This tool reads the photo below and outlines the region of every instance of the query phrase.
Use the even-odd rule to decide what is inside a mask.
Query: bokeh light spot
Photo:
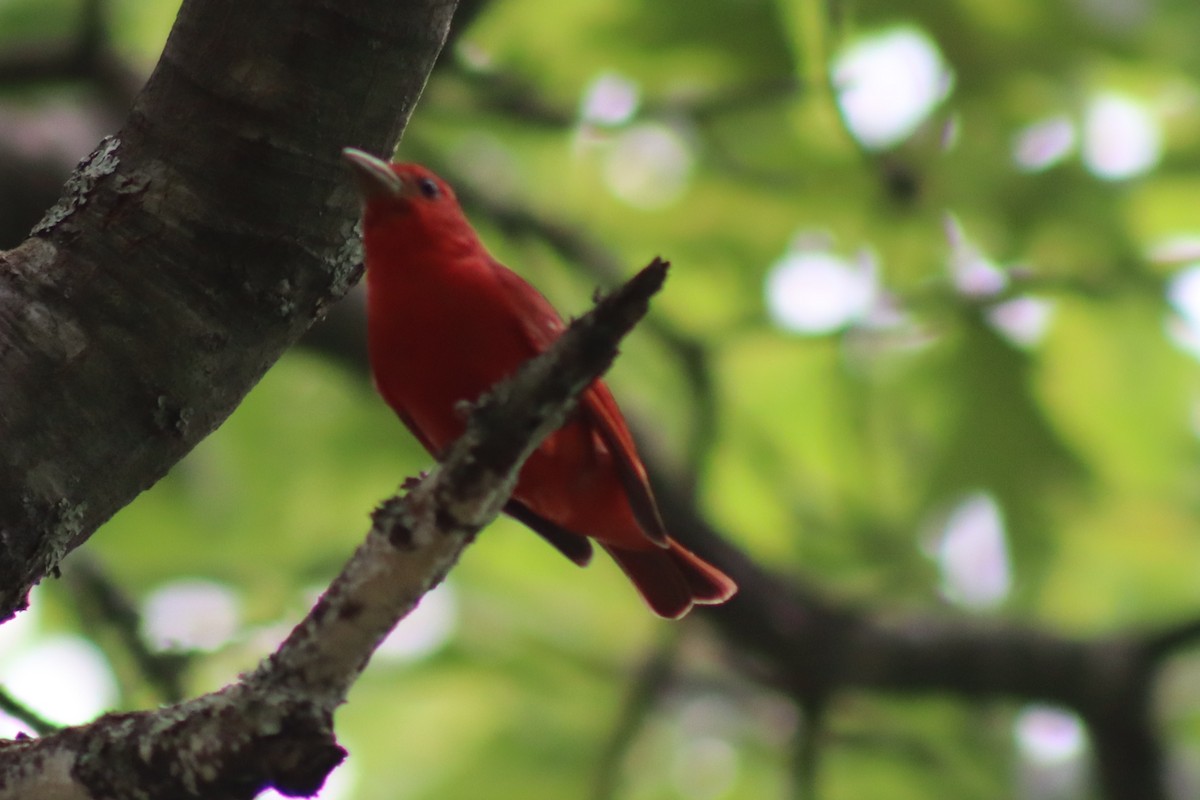
[[[1185,264],[1189,262],[1200,261],[1200,234],[1187,232],[1177,234],[1162,238],[1150,246],[1148,253],[1148,258],[1156,263],[1163,264]]]
[[[585,124],[608,126],[617,126],[628,122],[636,112],[640,101],[640,93],[636,83],[622,76],[611,73],[603,73],[595,78],[587,88],[582,97],[580,107],[580,119]]]
[[[152,592],[145,600],[143,615],[144,631],[158,648],[212,651],[224,646],[235,634],[240,623],[240,600],[235,592],[226,585],[203,579],[182,579],[164,585]]]
[[[1031,705],[1022,710],[1018,715],[1014,724],[1014,733],[1020,753],[1028,759],[1043,763],[1053,763],[1079,758],[1085,750],[1086,738],[1082,724],[1076,715],[1057,708],[1040,705]]]
[[[609,189],[615,196],[632,206],[649,210],[667,207],[679,199],[687,187],[693,168],[693,156],[691,148],[680,133],[671,127],[656,123],[648,123],[629,128],[615,139],[606,159],[604,175]]]
[[[943,594],[950,601],[971,609],[988,609],[996,606],[1008,596],[1011,586],[1011,577],[1005,530],[999,507],[990,494],[980,492],[970,495],[950,512],[942,529],[937,549],[937,559],[941,573]]]
[[[953,84],[953,77],[937,46],[924,32],[912,27],[904,27],[864,38],[849,47],[835,59],[832,72],[840,106],[852,134],[864,145],[871,148],[884,148],[909,136],[950,92]]]
[[[1121,180],[1145,173],[1159,161],[1161,146],[1161,134],[1158,125],[1144,105],[1130,98],[1113,93],[1104,93],[1091,100],[1085,115],[1083,142],[1083,160],[1087,168],[1096,176],[1106,180]]]
[[[987,311],[987,319],[992,326],[1010,341],[1019,346],[1028,348],[1037,345],[1044,339],[1053,317],[1055,306],[1053,302],[1044,298],[1023,296],[997,304]]]
[[[1065,116],[1057,116],[1032,124],[1018,133],[1013,147],[1013,157],[1016,164],[1025,171],[1034,172],[1044,170],[1060,162],[1071,153],[1076,144],[1077,136],[1075,125]]]
[[[680,796],[694,800],[714,800],[727,794],[733,786],[738,774],[739,756],[734,747],[726,740],[715,737],[704,737],[685,741],[677,751],[672,771],[673,783]]]
[[[788,252],[771,270],[766,283],[766,295],[768,310],[777,324],[788,330],[808,334],[825,334],[844,327],[868,315],[878,293],[877,278],[873,263],[863,260],[857,263],[823,250]]]
[[[1200,358],[1200,262],[1185,267],[1178,271],[1168,283],[1166,288],[1167,298],[1175,313],[1168,320],[1167,328],[1171,339],[1180,348],[1194,356]]]
[[[66,725],[82,724],[90,721],[113,706],[117,697],[117,686],[109,664],[103,655],[91,642],[77,636],[59,635],[49,637],[29,646],[6,662],[0,672],[0,683],[17,699],[45,718]]]

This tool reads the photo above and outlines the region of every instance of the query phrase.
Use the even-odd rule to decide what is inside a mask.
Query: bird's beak
[[[403,182],[392,170],[387,162],[356,148],[343,148],[342,156],[352,170],[360,197],[365,202],[378,197],[399,197],[403,192]]]

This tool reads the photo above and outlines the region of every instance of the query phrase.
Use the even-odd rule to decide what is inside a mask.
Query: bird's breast
[[[460,404],[474,401],[537,352],[521,333],[519,322],[504,314],[504,305],[484,280],[453,274],[437,276],[438,280],[411,280],[395,286],[393,281],[372,280],[368,271],[368,335],[372,370],[380,392],[436,449],[443,449],[466,428]]]

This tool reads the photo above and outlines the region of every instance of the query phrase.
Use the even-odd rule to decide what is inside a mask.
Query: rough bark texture
[[[187,0],[159,62],[121,131],[103,141],[67,184],[62,198],[24,243],[0,256],[0,617],[5,619],[24,606],[28,590],[119,508],[152,483],[226,417],[275,359],[356,280],[360,264],[354,233],[355,199],[337,156],[346,144],[386,153],[393,147],[446,35],[455,0],[340,3],[333,0]]]

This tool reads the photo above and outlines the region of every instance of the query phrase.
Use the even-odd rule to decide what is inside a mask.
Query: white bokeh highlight
[[[694,157],[691,146],[675,128],[659,123],[645,123],[624,129],[612,142],[605,159],[604,172],[605,183],[613,195],[629,205],[646,210],[660,209],[671,205],[680,199],[689,184],[694,166]]]
[[[105,657],[92,643],[80,637],[69,635],[54,635],[27,644],[21,651],[4,660],[0,668],[0,683],[17,700],[48,720],[65,725],[85,724],[113,707],[117,700],[118,690],[115,678]]]
[[[241,621],[241,602],[236,592],[226,585],[213,581],[193,578],[173,581],[158,588],[145,599],[143,611],[143,628],[150,641],[160,649],[214,651],[226,645],[237,634]]]
[[[950,602],[972,610],[986,610],[996,607],[1006,599],[1011,589],[1011,570],[1004,525],[999,506],[990,494],[978,492],[966,497],[948,514],[936,542],[935,555],[940,571],[942,593]]]
[[[42,635],[41,610],[44,602],[41,598],[42,589],[35,587],[30,595],[28,607],[19,613],[12,619],[0,626],[0,663],[6,663],[10,655],[18,653]]]
[[[1083,122],[1083,161],[1087,169],[1098,177],[1107,180],[1123,180],[1146,173],[1158,163],[1161,155],[1161,133],[1159,125],[1145,105],[1127,96],[1109,92],[1097,95],[1088,105]]]
[[[1082,723],[1075,714],[1055,707],[1040,705],[1026,706],[1018,715],[1014,724],[1014,733],[1020,754],[1032,760],[1045,763],[1059,762],[1080,757],[1086,749],[1086,735]]]
[[[868,36],[854,43],[837,56],[832,67],[832,77],[839,105],[849,130],[864,146],[874,149],[885,148],[907,138],[952,91],[953,77],[936,44],[924,32],[912,27],[904,27]]]
[[[671,782],[678,796],[700,800],[714,800],[727,796],[737,781],[741,765],[740,753],[725,736],[742,716],[738,706],[727,698],[713,695],[697,695],[682,703],[677,712],[676,738],[670,772]]]
[[[10,740],[22,735],[32,737],[37,735],[35,731],[23,722],[0,711],[0,738]]]
[[[1008,277],[1003,269],[977,251],[964,249],[953,256],[951,262],[951,277],[956,290],[963,296],[973,298],[984,298],[996,295],[1004,291],[1008,285]]]
[[[1200,261],[1200,233],[1182,232],[1157,240],[1148,249],[1148,258],[1155,263],[1164,264],[1182,265],[1187,263]]]
[[[795,249],[785,254],[772,268],[768,275],[765,288],[767,308],[772,319],[785,330],[810,335],[826,334],[846,327],[868,317],[879,295],[878,272],[873,260],[865,253],[855,260],[848,259],[824,249]]]
[[[1010,289],[1011,280],[1009,271],[988,258],[976,244],[970,240],[956,216],[949,212],[942,221],[950,253],[947,267],[955,290],[964,297],[979,300],[998,299],[985,312],[985,319],[996,331],[1018,347],[1031,348],[1041,343],[1049,329],[1056,305],[1047,299],[1023,295],[1000,301],[999,296]]]
[[[580,103],[580,119],[585,124],[615,127],[629,122],[635,114],[640,104],[640,89],[634,81],[614,73],[602,73],[595,78],[585,90]]]
[[[1059,163],[1073,152],[1077,144],[1078,136],[1075,124],[1066,115],[1060,115],[1031,124],[1017,134],[1013,148],[1013,158],[1018,167],[1025,171],[1036,172],[1047,169]]]
[[[1022,348],[1033,348],[1043,341],[1050,327],[1056,307],[1052,300],[1031,296],[1021,296],[997,304],[988,309],[986,316],[989,323],[1008,340]]]
[[[1026,798],[1077,798],[1086,796],[1088,783],[1087,749],[1088,745],[1085,727],[1076,715],[1062,709],[1045,705],[1034,704],[1025,707],[1017,714],[1013,726],[1013,735],[1017,752],[1017,787],[1016,796]]]
[[[1166,289],[1167,299],[1174,312],[1167,320],[1168,335],[1174,344],[1194,357],[1200,358],[1200,262],[1183,267],[1168,281]]]
[[[952,213],[946,213],[943,218],[943,230],[949,251],[948,270],[955,289],[962,296],[976,299],[989,297],[999,294],[1007,288],[1009,281],[1007,273],[995,263],[971,240],[957,216]]]

